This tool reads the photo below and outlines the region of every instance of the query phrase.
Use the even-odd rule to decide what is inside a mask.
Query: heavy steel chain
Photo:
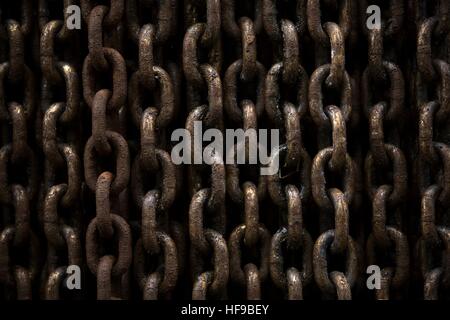
[[[227,287],[229,276],[229,254],[225,238],[226,221],[225,208],[225,166],[219,154],[211,152],[210,157],[212,161],[204,164],[196,163],[189,165],[187,175],[187,187],[191,198],[188,213],[188,219],[190,246],[189,257],[192,281],[192,290],[191,299],[196,300],[202,300],[211,297],[218,299],[223,299],[227,297]],[[184,13],[186,17],[187,27],[183,42],[183,67],[187,91],[187,108],[188,114],[185,125],[192,138],[188,141],[188,151],[192,159],[196,158],[199,151],[203,155],[205,150],[201,140],[196,137],[195,131],[199,130],[201,135],[208,129],[223,131],[224,126],[223,117],[223,107],[222,84],[220,76],[222,58],[220,54],[222,42],[221,35],[221,15],[220,0],[207,0],[205,1],[185,1]]]
[[[304,56],[303,52],[306,15],[306,1],[294,1],[288,6],[278,1],[263,1],[263,25],[272,42],[274,49],[274,61],[266,77],[265,100],[265,109],[270,122],[276,128],[281,131],[284,139],[280,153],[282,173],[277,173],[268,177],[268,189],[271,199],[279,209],[279,215],[278,219],[280,227],[272,238],[270,257],[270,273],[275,285],[283,291],[288,299],[303,299],[303,287],[307,286],[312,280],[312,238],[304,223],[304,215],[310,213],[311,180],[310,176],[311,168],[311,157],[304,144],[306,117],[309,113],[308,94],[309,77],[301,64]],[[302,259],[298,262],[295,255],[299,255]],[[283,18],[278,20],[279,15]]]
[[[120,50],[122,45],[120,37],[124,12],[124,0],[111,0],[108,5],[102,5],[92,1],[81,1],[83,16],[87,26],[88,48],[89,52],[84,61],[82,74],[83,78],[83,92],[85,100],[91,111],[91,135],[85,144],[84,155],[84,163],[85,181],[88,187],[95,195],[95,216],[89,223],[86,233],[86,261],[90,271],[96,277],[97,289],[97,299],[129,298],[129,274],[132,257],[132,242],[130,226],[127,220],[128,212],[128,187],[130,172],[130,161],[129,148],[124,136],[126,132],[125,121],[127,90],[127,74],[125,61]]]
[[[32,37],[32,4],[27,1],[21,1],[16,11],[9,11],[2,8],[1,29],[3,46],[8,49],[2,58],[0,69],[0,96],[1,114],[0,118],[2,130],[0,156],[0,200],[2,207],[2,230],[0,236],[0,280],[6,297],[21,299],[31,299],[34,295],[35,288],[40,272],[42,240],[37,236],[36,223],[38,219],[36,202],[39,182],[39,169],[36,146],[36,140],[32,138],[35,125],[36,108],[38,104],[35,70],[28,66],[30,55],[27,45]]]
[[[144,1],[127,1],[127,14],[129,33],[133,40],[138,46],[138,68],[131,77],[129,88],[129,105],[133,121],[139,133],[140,146],[132,166],[131,181],[133,195],[136,206],[141,211],[141,238],[135,243],[134,256],[134,271],[144,299],[170,298],[177,281],[180,266],[183,262],[176,253],[184,245],[179,242],[177,247],[171,233],[182,229],[168,216],[177,194],[177,184],[181,184],[180,176],[171,160],[168,139],[169,133],[167,129],[172,123],[175,113],[179,110],[175,97],[178,85],[177,67],[163,59],[168,46],[168,42],[174,35],[177,17],[176,12],[176,1],[168,1],[146,5]],[[155,15],[156,19],[142,26],[138,25],[140,18]],[[154,181],[154,188],[149,187],[149,181]],[[146,265],[150,265],[153,270],[147,271]],[[173,72],[165,71],[166,66]]]
[[[82,259],[81,239],[83,230],[80,201],[81,197],[81,152],[82,144],[79,138],[81,133],[80,118],[81,94],[79,80],[78,68],[81,60],[71,52],[77,44],[77,34],[66,27],[64,14],[67,7],[74,2],[69,0],[54,14],[50,12],[51,2],[42,0],[38,2],[41,14],[39,22],[41,36],[40,41],[40,57],[42,77],[42,90],[40,114],[42,133],[42,150],[44,154],[44,184],[42,190],[44,201],[42,212],[43,226],[47,241],[47,258],[41,296],[46,299],[60,299],[63,287],[63,281],[66,275],[68,266],[75,265],[81,265]]]
[[[359,275],[361,265],[358,245],[350,233],[350,226],[353,200],[356,192],[356,178],[358,174],[355,162],[349,153],[347,136],[350,131],[350,122],[354,112],[352,94],[355,89],[346,68],[346,48],[351,48],[349,33],[354,22],[354,12],[352,8],[356,3],[350,0],[340,1],[329,9],[336,10],[337,21],[325,21],[320,13],[329,4],[325,2],[309,0],[307,4],[307,16],[308,28],[315,45],[317,58],[315,62],[317,67],[311,76],[309,88],[309,108],[310,114],[317,128],[318,136],[317,146],[319,151],[314,158],[311,171],[312,191],[313,196],[322,216],[320,227],[321,234],[314,245],[313,262],[315,280],[325,296],[335,296],[339,299],[352,299],[352,290]],[[346,260],[344,270],[329,270],[328,266],[332,260],[340,256]],[[332,179],[335,187],[330,186]]]
[[[404,19],[404,9],[402,1],[391,0],[388,5],[389,14],[384,17],[379,28],[367,31],[368,47],[368,63],[362,78],[362,100],[364,111],[369,122],[369,149],[365,161],[366,191],[372,203],[372,229],[366,244],[366,252],[368,263],[372,265],[377,264],[382,268],[381,288],[376,290],[376,298],[385,300],[394,294],[400,295],[401,291],[405,286],[409,273],[409,248],[404,229],[404,209],[407,187],[407,169],[405,156],[401,148],[404,144],[401,138],[404,134],[405,123],[399,120],[408,116],[404,101],[405,92],[404,77],[398,60],[403,39],[401,31]]]
[[[0,4],[0,300],[29,299],[195,299],[300,300],[329,299],[449,299],[450,285],[450,6],[447,0],[245,0],[4,0]]]
[[[417,31],[417,49],[416,53],[418,74],[415,84],[416,88],[416,111],[418,119],[418,159],[417,164],[418,184],[421,202],[420,209],[420,237],[417,241],[416,248],[416,255],[423,283],[423,298],[427,300],[436,300],[447,292],[450,284],[449,263],[450,235],[448,212],[450,201],[448,192],[449,158],[450,152],[448,136],[449,94],[448,85],[450,78],[450,70],[448,50],[448,42],[450,34],[450,25],[448,20],[449,10],[448,3],[444,1],[436,1],[428,4],[416,3],[416,13],[415,20]]]

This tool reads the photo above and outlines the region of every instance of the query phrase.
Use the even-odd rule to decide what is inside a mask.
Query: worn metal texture
[[[0,2],[0,300],[31,299],[51,300],[108,299],[168,299],[299,300],[450,299],[450,5],[448,0],[55,0],[5,0]],[[179,127],[194,133],[196,120],[202,122],[203,130],[250,129],[278,129],[281,137],[280,172],[267,176],[261,175],[261,164],[175,164],[172,159],[172,132]],[[375,4],[381,8],[381,28],[367,28],[368,6]],[[367,266],[380,267],[380,288],[373,290],[367,286]],[[80,266],[81,288],[70,288],[67,284],[70,266]],[[73,5],[81,7],[81,29],[70,29],[67,23],[77,11],[66,10]]]

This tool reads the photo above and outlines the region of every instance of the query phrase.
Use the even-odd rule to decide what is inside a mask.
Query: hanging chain
[[[42,85],[41,107],[39,111],[42,118],[42,150],[44,154],[44,185],[42,189],[44,200],[42,216],[44,230],[47,240],[47,247],[46,276],[42,288],[42,297],[46,299],[59,299],[61,295],[62,283],[67,271],[68,266],[74,265],[81,266],[82,260],[82,250],[81,246],[82,226],[80,202],[81,178],[81,162],[80,158],[82,146],[79,139],[81,131],[80,120],[80,79],[77,69],[80,64],[79,58],[70,53],[78,42],[76,33],[67,29],[64,14],[67,8],[74,1],[66,1],[56,16],[51,15],[49,1],[41,0],[39,4],[39,9],[42,14],[39,21],[40,27],[40,53],[41,71],[43,76]],[[60,96],[60,92],[66,93]]]
[[[203,299],[292,300],[337,299],[448,299],[450,290],[450,59],[450,6],[448,0],[182,0],[3,0],[0,9],[0,299],[137,299],[150,300]]]
[[[272,237],[270,257],[270,273],[275,285],[283,291],[287,298],[292,300],[303,299],[303,288],[311,283],[313,274],[312,269],[312,239],[304,223],[304,214],[309,214],[311,208],[309,205],[311,193],[311,157],[304,144],[306,121],[309,112],[308,95],[309,78],[301,63],[305,56],[304,52],[306,24],[306,1],[291,1],[285,4],[279,1],[263,1],[264,28],[271,40],[274,48],[274,63],[271,67],[266,77],[265,100],[265,110],[272,125],[282,133],[284,140],[282,146],[279,151],[281,172],[275,174],[268,177],[268,190],[271,200],[278,206],[280,228]],[[302,260],[294,264],[296,254],[301,256]],[[290,254],[283,254],[283,249]]]
[[[188,213],[189,237],[191,246],[190,251],[190,265],[193,284],[191,298],[195,300],[202,300],[211,297],[218,299],[223,299],[227,297],[227,287],[229,277],[228,250],[224,235],[226,226],[225,213],[225,166],[220,154],[210,152],[210,164],[191,164],[188,168],[187,186],[191,198]],[[197,126],[201,125],[203,130],[212,129],[224,131],[222,83],[220,76],[222,62],[221,51],[221,13],[220,0],[206,0],[204,1],[185,1],[186,31],[183,42],[183,67],[187,90],[187,108],[189,113],[186,120],[185,126],[192,138],[188,141],[190,158],[195,159],[196,155],[205,151],[202,145],[202,140],[196,138],[195,131]],[[205,267],[210,266],[211,270]]]
[[[448,19],[449,11],[448,3],[443,0],[425,4],[416,3],[417,53],[417,68],[419,72],[416,82],[416,103],[418,118],[418,151],[419,157],[417,165],[418,180],[421,201],[420,212],[420,237],[417,242],[417,255],[423,283],[423,298],[427,300],[434,300],[449,289],[450,282],[449,265],[450,233],[448,216],[450,201],[450,196],[448,186],[450,152],[448,136],[448,119],[450,102],[448,86],[450,82],[450,70],[448,50],[450,26]]]
[[[134,256],[134,272],[142,292],[143,299],[157,299],[161,297],[169,298],[177,282],[181,262],[176,251],[184,245],[179,243],[177,247],[171,233],[176,231],[179,226],[174,224],[173,218],[169,220],[169,212],[175,201],[177,190],[177,184],[181,184],[175,166],[170,159],[167,129],[172,123],[178,108],[175,101],[177,76],[167,72],[164,68],[171,67],[168,61],[164,61],[165,52],[168,48],[168,42],[174,34],[174,23],[176,19],[176,1],[168,1],[146,5],[144,1],[128,1],[127,6],[127,14],[129,33],[133,40],[138,46],[138,68],[131,77],[129,88],[129,106],[134,124],[139,132],[140,147],[132,166],[131,183],[134,200],[141,213],[141,238],[135,243]],[[145,24],[141,27],[136,23],[144,16],[155,16],[157,21]],[[153,180],[155,187],[147,190],[148,182]],[[152,268],[152,273],[146,271],[148,265]]]
[[[0,67],[0,123],[2,132],[0,154],[0,200],[2,208],[2,225],[0,237],[0,280],[6,297],[21,299],[32,299],[35,295],[34,288],[39,276],[41,266],[40,249],[42,243],[36,234],[37,208],[35,204],[38,188],[38,172],[39,168],[35,145],[34,135],[37,94],[35,70],[27,66],[30,56],[27,45],[32,37],[31,32],[33,25],[32,16],[35,3],[28,1],[20,1],[17,11],[7,10],[2,2],[1,15],[1,39],[3,48],[8,48],[8,52],[4,52]]]
[[[86,183],[90,190],[95,193],[95,216],[89,224],[86,233],[86,258],[88,267],[97,280],[97,299],[128,298],[129,272],[132,256],[132,243],[130,226],[127,221],[128,209],[127,196],[130,171],[129,148],[124,136],[126,130],[124,122],[127,93],[127,75],[125,61],[121,53],[121,44],[120,37],[124,12],[124,0],[111,0],[109,5],[99,5],[90,1],[80,1],[88,32],[88,54],[84,61],[82,76],[84,98],[92,113],[92,134],[86,142],[84,152],[84,170]],[[103,81],[109,77],[113,87]]]
[[[356,191],[356,165],[348,150],[348,135],[351,118],[354,112],[352,96],[354,89],[350,76],[346,69],[346,47],[349,43],[351,25],[354,20],[354,12],[352,8],[356,2],[349,0],[337,1],[334,6],[323,1],[315,0],[308,0],[307,5],[307,18],[308,28],[315,45],[317,57],[315,62],[317,67],[311,76],[309,88],[309,111],[318,131],[318,152],[314,158],[311,171],[312,194],[322,216],[320,226],[321,234],[315,243],[313,253],[313,264],[315,280],[324,295],[346,300],[352,297],[351,290],[354,286],[360,271],[360,261],[358,245],[350,233],[352,206]],[[323,21],[320,12],[328,5],[338,12],[333,16],[339,17],[337,21]],[[346,260],[345,269],[341,271],[328,269],[332,259],[336,259],[340,256]]]
[[[369,121],[368,125],[369,133],[369,150],[365,159],[366,191],[372,202],[372,229],[367,241],[367,260],[370,265],[379,265],[382,270],[381,288],[376,291],[376,299],[389,299],[393,290],[396,295],[404,286],[409,274],[409,251],[403,219],[407,187],[407,169],[405,156],[401,148],[405,124],[401,119],[407,118],[407,111],[404,101],[405,89],[403,73],[398,63],[398,57],[403,39],[401,33],[402,23],[404,19],[404,10],[402,2],[393,0],[385,10],[388,14],[381,22],[380,27],[370,30],[365,29],[368,41],[368,62],[367,67],[362,77],[362,101],[365,114]]]

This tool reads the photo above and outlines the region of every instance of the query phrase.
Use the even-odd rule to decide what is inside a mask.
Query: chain
[[[407,184],[407,170],[405,156],[400,146],[405,125],[401,119],[407,117],[404,100],[405,91],[403,74],[397,60],[403,39],[400,33],[404,16],[404,10],[402,1],[389,1],[385,10],[389,13],[381,22],[381,27],[370,30],[366,30],[368,42],[368,64],[362,78],[362,99],[366,116],[369,120],[369,150],[365,159],[366,182],[366,190],[372,202],[372,229],[367,241],[367,258],[370,265],[379,265],[382,270],[382,287],[376,291],[376,298],[385,300],[394,294],[400,294],[400,289],[404,288],[409,274],[409,249],[403,225],[404,206],[406,198]],[[383,48],[389,48],[386,53]]]
[[[303,299],[303,288],[311,282],[313,274],[312,269],[312,238],[305,226],[303,216],[308,213],[311,190],[311,157],[304,144],[304,134],[308,113],[308,92],[309,78],[301,63],[303,55],[304,35],[306,28],[306,1],[290,1],[284,5],[279,1],[263,1],[264,28],[273,44],[274,50],[274,63],[266,75],[265,108],[269,119],[272,125],[282,133],[284,140],[282,146],[279,151],[282,171],[268,177],[268,190],[271,200],[278,206],[280,227],[272,238],[270,257],[270,274],[276,286],[282,290],[289,300]],[[296,254],[300,255],[302,260],[294,264]],[[285,247],[286,254],[282,255]],[[292,7],[296,10],[289,11]]]
[[[137,241],[134,251],[134,271],[144,299],[156,299],[160,297],[170,298],[176,284],[182,259],[179,259],[177,252],[183,246],[182,242],[176,245],[171,233],[175,232],[180,225],[173,225],[174,221],[169,219],[169,212],[175,201],[177,190],[177,184],[181,183],[177,170],[171,160],[167,138],[167,128],[173,121],[178,108],[175,98],[178,76],[173,74],[174,70],[173,65],[170,74],[162,67],[171,65],[162,59],[169,40],[173,36],[176,18],[176,1],[168,1],[146,5],[144,1],[128,1],[127,6],[127,15],[130,36],[138,46],[139,63],[138,69],[131,77],[129,88],[129,105],[133,121],[140,134],[140,147],[132,167],[131,184],[136,205],[141,211],[141,238]],[[148,23],[140,27],[135,23],[139,21],[139,16],[143,17],[147,14],[156,16],[156,23]],[[154,181],[155,187],[147,191],[145,188],[149,185],[146,180]],[[146,266],[150,266],[154,271],[147,273]],[[143,105],[155,105],[144,109]],[[138,8],[142,8],[142,13],[138,13]]]
[[[46,275],[43,280],[41,296],[45,299],[59,299],[61,295],[62,283],[63,278],[66,274],[68,266],[73,265],[82,266],[82,250],[81,245],[82,227],[80,202],[81,178],[81,165],[80,154],[81,146],[79,138],[81,131],[79,119],[80,103],[80,81],[77,69],[79,62],[77,58],[70,54],[76,41],[76,34],[67,29],[64,19],[65,9],[74,2],[68,0],[55,18],[49,11],[50,2],[43,0],[39,2],[40,18],[40,56],[42,79],[41,113],[42,121],[42,150],[44,154],[44,185],[42,189],[44,199],[42,217],[43,227],[47,240],[47,248]],[[65,95],[59,96],[61,90]]]
[[[119,299],[166,300],[187,299],[308,300],[321,299],[448,299],[450,290],[450,130],[450,6],[447,0],[243,0],[4,0],[0,4],[0,299]],[[379,266],[379,286],[370,287],[369,266]],[[277,170],[265,176],[264,171],[277,163]],[[379,20],[370,9],[374,6],[380,10]],[[81,26],[73,27],[70,22],[79,18]],[[77,279],[75,289],[68,279]]]
[[[351,118],[353,114],[353,95],[354,87],[350,76],[346,69],[346,44],[349,44],[349,36],[355,11],[351,9],[356,3],[350,0],[340,1],[333,6],[325,2],[309,0],[307,4],[307,17],[308,29],[315,44],[317,57],[316,62],[317,67],[311,76],[309,88],[309,111],[318,131],[318,152],[314,158],[311,172],[312,194],[322,216],[320,226],[321,234],[315,243],[313,251],[313,259],[314,276],[319,287],[325,296],[335,296],[339,299],[351,299],[352,295],[351,290],[354,286],[360,271],[360,261],[358,245],[350,233],[350,217],[352,206],[356,191],[357,168],[353,159],[348,152],[347,140]],[[324,21],[320,14],[328,4],[337,12],[334,16],[339,16],[338,21]],[[345,269],[341,271],[328,269],[332,257],[336,259],[340,256],[346,260]],[[334,217],[334,227],[330,221]],[[325,52],[330,52],[328,58]],[[327,104],[324,108],[324,100]]]
[[[236,1],[223,1],[222,6],[223,27],[225,35],[236,42],[238,59],[229,65],[224,75],[224,104],[227,126],[243,130],[249,139],[252,134],[256,137],[258,130],[261,126],[264,110],[264,100],[266,69],[258,59],[258,41],[262,32],[262,1],[252,1],[246,5],[240,4]],[[240,224],[234,228],[229,238],[230,258],[230,279],[239,286],[245,289],[247,300],[258,300],[262,298],[262,287],[268,277],[270,234],[265,225],[260,219],[260,206],[267,195],[267,182],[264,176],[260,176],[260,166],[256,165],[231,164],[227,164],[227,194],[238,212],[242,212],[244,217],[235,221]],[[254,149],[248,140],[236,143],[231,147],[237,152],[243,150],[248,161],[251,155],[258,152],[259,145]],[[246,264],[241,260],[244,253],[248,258]]]
[[[86,258],[88,267],[97,279],[97,299],[128,298],[129,272],[132,256],[132,243],[130,227],[126,219],[128,214],[127,189],[130,173],[129,148],[124,136],[125,132],[124,123],[127,82],[127,77],[125,61],[120,51],[121,45],[119,38],[124,11],[124,0],[112,0],[108,5],[99,5],[90,1],[81,1],[83,16],[87,25],[89,52],[83,63],[83,92],[85,100],[92,112],[92,134],[87,141],[84,150],[84,168],[86,184],[95,195],[95,208],[96,214],[89,224],[86,233]],[[101,81],[106,74],[111,78],[112,88],[108,88],[108,84]]]
[[[418,150],[419,157],[417,167],[421,201],[420,214],[420,231],[421,235],[417,242],[417,257],[420,262],[420,269],[423,280],[423,298],[427,300],[434,300],[449,289],[448,255],[450,236],[448,220],[449,197],[447,179],[449,172],[448,166],[450,151],[448,138],[448,111],[449,101],[447,86],[450,79],[450,69],[448,53],[441,48],[447,48],[450,29],[448,21],[449,8],[447,3],[443,1],[436,1],[429,4],[416,4],[417,52],[417,66],[419,74],[416,80],[416,102],[418,118]]]
[[[33,3],[21,0],[17,11],[13,12],[2,9],[1,23],[2,43],[9,50],[2,59],[0,67],[0,104],[2,137],[0,152],[0,200],[2,207],[2,227],[0,237],[0,279],[5,295],[11,298],[24,299],[32,299],[35,295],[33,288],[35,283],[39,276],[41,266],[40,251],[41,242],[36,234],[37,209],[33,202],[37,198],[38,184],[38,163],[36,154],[35,141],[31,138],[33,134],[36,109],[36,78],[34,72],[28,65],[29,55],[25,45],[31,38]]]
[[[193,283],[191,297],[195,300],[202,300],[208,297],[214,297],[220,299],[226,298],[227,294],[226,288],[229,275],[228,250],[224,234],[226,225],[225,214],[225,167],[220,155],[211,152],[210,156],[212,161],[208,164],[194,164],[188,166],[188,189],[191,197],[188,214],[189,236],[191,245],[190,252],[190,264]],[[216,0],[203,1],[185,1],[185,16],[188,24],[183,43],[183,68],[188,93],[187,100],[188,115],[185,126],[192,138],[188,142],[191,159],[195,158],[199,151],[204,154],[205,150],[195,135],[196,125],[200,124],[204,125],[202,134],[207,129],[223,130],[223,111],[222,82],[219,74],[221,69],[222,59],[220,55],[221,47],[221,11],[220,2]],[[206,269],[206,266],[211,266],[212,270]]]

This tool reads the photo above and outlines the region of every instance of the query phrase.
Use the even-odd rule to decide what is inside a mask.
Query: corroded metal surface
[[[450,290],[450,6],[448,0],[389,0],[385,1],[347,0],[32,0],[6,1],[0,5],[0,299],[342,299],[448,299]],[[204,129],[278,129],[281,137],[280,171],[270,176],[261,175],[261,164],[175,164],[171,159],[173,129],[184,128],[194,134],[196,121],[201,121]],[[371,291],[366,284],[370,264],[380,266],[381,288]],[[68,266],[80,266],[81,289],[69,289],[66,284]],[[368,4],[381,8],[381,28],[366,27]],[[81,29],[67,28],[71,5],[81,6]],[[245,143],[246,154],[252,147]]]

